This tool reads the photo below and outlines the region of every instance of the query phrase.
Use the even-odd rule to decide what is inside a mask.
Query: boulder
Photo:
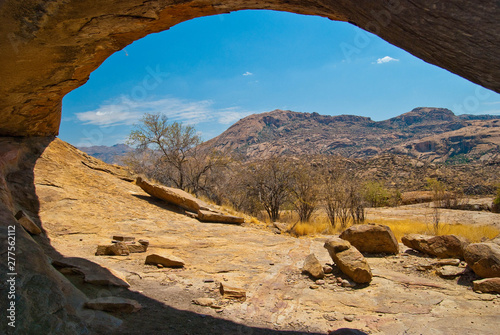
[[[186,263],[181,259],[177,257],[172,255],[162,254],[151,254],[146,257],[145,264],[156,265],[161,265],[167,267],[183,267]]]
[[[436,273],[441,277],[446,278],[453,278],[461,275],[465,273],[466,269],[467,268],[462,268],[450,265],[445,265],[436,269]]]
[[[123,242],[117,242],[119,243],[115,243],[108,245],[98,245],[95,255],[97,256],[104,255],[110,255],[125,256],[130,254],[129,247],[128,245]]]
[[[28,232],[33,235],[38,235],[42,233],[41,229],[36,225],[33,221],[25,212],[21,210],[22,211],[18,211],[15,217],[22,227]]]
[[[358,250],[363,253],[376,253],[397,254],[399,251],[399,245],[392,231],[388,226],[375,224],[365,224],[363,225],[354,225],[349,228],[340,234],[340,238],[348,241]]]
[[[454,235],[431,236],[416,234],[410,234],[402,238],[403,244],[408,247],[421,252],[427,254],[440,258],[456,258],[463,259],[463,249],[468,244],[467,240],[461,237]]]
[[[500,277],[496,277],[494,278],[488,278],[480,280],[477,280],[473,282],[473,290],[475,291],[479,291],[485,293],[500,293]]]
[[[200,221],[205,222],[225,223],[232,224],[240,224],[244,222],[244,218],[225,214],[224,213],[206,210],[203,210],[199,209],[197,217]]]
[[[219,288],[221,295],[225,298],[243,300],[247,299],[246,298],[246,294],[245,290],[236,287],[232,287],[225,284],[221,283]]]
[[[348,276],[357,283],[368,283],[371,281],[372,277],[371,269],[366,260],[360,252],[347,241],[339,238],[332,238],[326,242],[324,246],[328,251],[332,259],[342,272]]]
[[[110,312],[132,313],[136,312],[143,307],[136,301],[131,299],[127,299],[118,297],[102,297],[100,298],[92,299],[85,303],[85,307],[90,309],[99,310]]]
[[[464,254],[465,260],[467,263],[478,276],[485,278],[500,277],[500,246],[493,243],[475,243],[473,244],[469,244],[465,249]]]
[[[323,268],[321,264],[315,256],[314,254],[309,254],[306,258],[303,265],[303,272],[305,272],[312,276],[312,277],[316,279],[320,279],[324,277],[325,273],[324,274]]]
[[[190,194],[182,190],[159,185],[154,184],[149,182],[145,180],[140,177],[137,177],[136,184],[141,187],[144,191],[154,197],[158,198],[167,202],[171,204],[176,205],[188,211],[194,212],[198,213],[199,210],[207,207],[207,205],[202,201],[196,198]]]

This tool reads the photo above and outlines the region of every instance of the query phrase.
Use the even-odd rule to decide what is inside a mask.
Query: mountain
[[[111,146],[100,146],[82,147],[78,147],[78,149],[109,164],[120,164],[120,159],[128,153],[134,150],[133,148],[127,145],[123,144],[118,144]]]
[[[366,117],[349,115],[329,116],[316,113],[303,113],[280,110],[251,115],[237,122],[222,134],[204,143],[204,148],[237,153],[249,159],[267,157],[275,154],[286,155],[318,154],[339,155],[350,158],[367,158],[386,153],[402,154],[429,162],[441,162],[452,163],[466,161],[475,161],[500,162],[500,116],[486,115],[456,115],[448,109],[420,107],[394,118],[378,122]]]

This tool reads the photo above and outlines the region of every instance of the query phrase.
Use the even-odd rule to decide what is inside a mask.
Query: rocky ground
[[[108,333],[125,334],[296,334],[310,333],[325,334],[330,330],[341,328],[354,328],[370,334],[494,334],[500,326],[500,296],[476,293],[471,290],[471,281],[478,278],[467,269],[464,275],[453,279],[443,279],[435,274],[434,259],[427,258],[400,245],[401,253],[395,256],[376,255],[368,258],[374,277],[370,284],[351,287],[338,286],[338,278],[343,276],[335,269],[321,282],[316,283],[300,270],[307,255],[313,252],[323,265],[332,264],[331,259],[323,245],[328,236],[296,238],[277,234],[266,228],[247,224],[242,226],[206,223],[187,217],[182,211],[152,198],[131,182],[123,179],[123,172],[86,157],[64,142],[56,140],[44,152],[35,167],[35,185],[40,204],[40,217],[51,244],[46,246],[54,261],[74,257],[92,262],[94,266],[118,271],[131,285],[128,289],[84,283],[80,275],[67,271],[66,275],[90,298],[112,296],[134,299],[142,305],[142,309],[134,313],[114,313],[124,323]],[[122,235],[149,240],[150,246],[146,253],[137,253],[126,256],[94,256],[97,245],[110,242],[113,235]],[[170,254],[182,258],[186,264],[184,268],[172,269],[143,264],[147,255],[153,252]],[[219,291],[220,283],[244,289],[247,296],[244,301],[223,299]],[[194,304],[193,299],[210,298],[211,307]]]

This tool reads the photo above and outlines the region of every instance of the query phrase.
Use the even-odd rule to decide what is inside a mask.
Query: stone
[[[85,303],[85,307],[91,309],[112,312],[131,313],[139,311],[143,307],[136,301],[131,299],[127,299],[119,297],[102,297],[100,298],[92,299]]]
[[[146,257],[145,264],[154,265],[162,265],[166,267],[184,267],[185,263],[181,258],[172,255],[164,254],[151,254]]]
[[[223,223],[234,224],[240,224],[244,223],[244,218],[235,216],[229,215],[219,212],[204,210],[199,210],[198,213],[197,217],[200,221],[205,222]]]
[[[130,253],[142,253],[147,251],[148,245],[142,244],[131,244],[127,246]]]
[[[215,305],[216,304],[216,300],[212,298],[196,298],[198,299],[193,299],[192,303],[200,306],[211,307]]]
[[[225,298],[232,299],[245,300],[246,298],[246,291],[240,288],[229,286],[225,284],[221,283],[219,288],[220,292],[221,295]]]
[[[441,266],[448,265],[455,266],[459,266],[461,263],[460,259],[440,259],[435,261],[431,264],[434,266]]]
[[[468,244],[467,240],[461,237],[454,235],[431,236],[418,234],[410,234],[402,238],[403,245],[426,254],[434,256],[438,258],[456,258],[463,259],[463,250]]]
[[[375,224],[365,224],[361,225],[353,225],[341,233],[339,237],[350,242],[350,244],[363,253],[376,253],[397,254],[399,251],[399,245],[392,231],[388,226]]]
[[[493,278],[488,278],[480,280],[473,281],[473,290],[475,291],[479,291],[485,293],[496,293],[500,294],[500,277],[495,277]]]
[[[22,211],[18,211],[15,217],[17,220],[25,230],[29,233],[33,235],[38,235],[42,233],[42,231],[33,221],[25,212],[21,210]]]
[[[125,256],[130,254],[129,247],[126,243],[122,242],[118,242],[110,245],[98,245],[97,249],[95,253],[96,256],[108,255]]]
[[[188,211],[197,213],[202,208],[206,208],[207,206],[204,202],[196,198],[192,195],[182,190],[164,186],[151,183],[147,181],[140,177],[137,177],[136,184],[142,188],[145,192],[152,196],[165,201],[170,204],[178,206]]]
[[[125,236],[117,235],[115,235],[111,238],[116,241],[127,242],[131,242],[135,241],[135,237]]]
[[[356,284],[346,279],[342,279],[341,284],[342,287],[346,287],[351,288],[356,286]]]
[[[473,243],[475,244],[470,244],[466,247],[464,252],[465,260],[470,268],[479,276],[485,278],[500,277],[500,246],[493,243]]]
[[[465,273],[466,269],[465,268],[461,268],[454,266],[449,265],[445,265],[436,269],[436,273],[441,277],[446,278],[453,278],[461,275]]]
[[[323,278],[325,274],[324,273],[323,268],[321,264],[315,256],[314,254],[309,254],[306,258],[304,262],[302,270],[311,276],[315,279],[319,279]]]
[[[332,238],[325,243],[324,246],[328,251],[332,259],[342,272],[351,278],[355,283],[368,283],[371,281],[372,277],[371,269],[366,260],[363,256],[355,247],[351,246],[349,242],[339,238]]]

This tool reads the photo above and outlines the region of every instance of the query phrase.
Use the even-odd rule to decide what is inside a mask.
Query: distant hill
[[[118,144],[111,146],[100,146],[82,147],[78,147],[78,149],[109,164],[120,164],[120,158],[124,157],[127,153],[133,151],[134,149],[128,145],[122,144]]]
[[[251,115],[237,122],[222,134],[204,143],[203,148],[237,153],[247,158],[263,158],[274,154],[285,155],[320,154],[339,155],[350,158],[368,158],[387,153],[402,154],[429,162],[444,162],[448,163],[476,161],[500,162],[500,116],[488,115],[456,115],[448,109],[421,107],[391,119],[377,122],[365,117],[349,115],[329,116],[316,113],[303,113],[280,110]]]

